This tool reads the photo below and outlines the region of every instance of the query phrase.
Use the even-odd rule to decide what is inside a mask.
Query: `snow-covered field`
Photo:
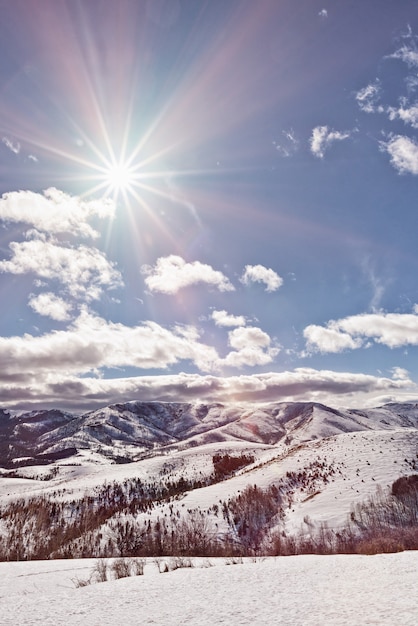
[[[375,624],[381,626],[412,626],[418,623],[418,551],[372,556],[351,555],[278,557],[260,561],[226,565],[224,560],[205,560],[195,560],[196,567],[160,574],[153,560],[147,562],[144,575],[77,587],[74,581],[88,578],[94,566],[94,559],[0,563],[0,622],[2,626],[49,625],[90,626],[151,624],[165,626],[186,625],[213,626],[218,624],[263,626],[277,624],[289,626],[331,626]]]

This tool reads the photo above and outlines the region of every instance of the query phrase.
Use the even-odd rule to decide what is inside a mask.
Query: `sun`
[[[104,173],[105,182],[110,192],[116,193],[120,192],[124,193],[130,191],[135,184],[137,177],[134,170],[128,163],[122,162],[118,162],[110,165]]]

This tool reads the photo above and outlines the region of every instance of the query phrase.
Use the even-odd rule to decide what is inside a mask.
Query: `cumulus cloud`
[[[362,343],[361,339],[354,339],[348,334],[343,332],[338,328],[332,326],[330,322],[327,328],[316,325],[310,325],[305,328],[303,334],[306,341],[306,346],[308,351],[318,351],[322,353],[338,353],[348,349],[355,349],[361,347]]]
[[[312,154],[319,158],[323,158],[326,150],[335,142],[345,140],[351,136],[351,132],[347,131],[342,132],[329,129],[328,126],[318,126],[313,129],[310,141],[310,146]]]
[[[220,359],[215,349],[200,342],[198,330],[191,326],[176,326],[171,329],[167,329],[153,322],[145,322],[140,325],[131,327],[118,323],[109,322],[87,311],[83,311],[79,317],[66,330],[50,332],[40,336],[34,336],[27,334],[22,337],[0,337],[0,360],[3,368],[0,376],[6,379],[27,372],[29,377],[49,375],[58,372],[68,374],[83,374],[103,368],[111,368],[128,366],[140,368],[165,368],[182,360],[188,360],[194,362],[198,368],[204,371],[211,371]]]
[[[229,332],[228,343],[233,349],[223,360],[223,365],[241,368],[247,366],[257,366],[269,364],[279,352],[279,348],[270,346],[271,340],[268,334],[256,327],[240,327]]]
[[[377,343],[393,348],[409,345],[418,345],[418,315],[413,314],[385,313],[379,313],[365,314],[348,317],[339,321],[338,323],[341,329],[353,335],[360,335],[365,337],[374,339]]]
[[[199,261],[188,263],[181,257],[176,255],[170,255],[167,257],[160,257],[154,267],[146,265],[142,266],[141,271],[146,277],[145,282],[148,288],[152,292],[158,292],[168,294],[175,294],[182,288],[197,284],[207,284],[223,292],[228,291],[234,291],[234,287],[222,272],[215,270],[209,265],[200,263]]]
[[[270,337],[259,328],[237,328],[229,333],[229,346],[233,349],[222,359],[214,347],[201,342],[199,330],[193,326],[176,325],[171,328],[166,328],[154,322],[148,321],[133,327],[107,321],[84,308],[78,318],[65,330],[49,332],[39,336],[27,334],[21,337],[0,337],[0,361],[2,365],[0,380],[8,381],[17,377],[31,384],[36,377],[46,377],[56,375],[83,375],[106,368],[132,367],[142,369],[164,369],[183,361],[188,361],[204,372],[214,372],[226,367],[249,367],[270,362],[278,350],[272,347]],[[59,302],[53,296],[44,300],[55,313],[59,312]],[[34,307],[39,307],[42,301],[39,297],[31,302]]]
[[[242,350],[249,346],[259,349],[268,347],[270,344],[270,338],[268,334],[256,327],[248,327],[242,328],[243,327],[235,329],[229,333],[229,343],[235,350]]]
[[[418,345],[418,315],[413,314],[387,313],[382,312],[350,316],[339,320],[328,322],[326,327],[311,325],[305,328],[304,333],[308,350],[314,351],[335,353],[347,349],[355,349],[367,345],[367,340],[373,340],[377,343],[393,348],[409,345]]]
[[[263,282],[266,286],[266,291],[271,292],[278,290],[283,283],[283,279],[273,270],[260,265],[246,265],[242,276],[240,280],[243,284],[247,285],[253,282]]]
[[[356,93],[356,100],[361,110],[367,113],[373,113],[377,111],[381,112],[382,111],[381,107],[378,107],[377,103],[380,97],[381,89],[380,81],[376,81],[371,83]]]
[[[43,316],[46,316],[58,321],[64,321],[69,320],[71,316],[70,313],[72,307],[70,303],[52,293],[49,292],[40,294],[37,296],[32,295],[29,300],[29,304],[34,311]]]
[[[212,318],[217,326],[223,327],[240,326],[245,326],[246,322],[245,317],[241,315],[237,316],[229,314],[224,310],[216,310],[212,312]]]
[[[55,280],[62,284],[71,296],[76,298],[81,297],[90,300],[99,298],[104,287],[113,288],[122,285],[121,275],[99,250],[87,246],[71,247],[65,247],[54,242],[39,238],[28,241],[9,243],[12,254],[11,259],[0,261],[0,272],[8,272],[14,274],[24,274],[31,273],[42,279]]]
[[[396,170],[400,173],[410,173],[418,176],[418,144],[412,139],[406,136],[398,135],[391,137],[387,142],[381,142],[381,150],[385,151],[389,154],[391,163]]]
[[[323,19],[327,18],[328,16],[328,11],[324,8],[325,9],[321,9],[318,13],[318,16]]]
[[[248,402],[307,401],[316,401],[335,406],[343,404],[353,407],[379,404],[400,398],[404,395],[409,399],[418,392],[410,378],[389,378],[356,373],[298,368],[293,371],[223,377],[218,376],[180,373],[175,375],[145,376],[111,379],[88,377],[79,378],[55,373],[49,377],[34,377],[31,386],[16,380],[2,384],[2,407],[27,408],[31,406],[55,406],[76,410],[86,410],[112,403],[132,400],[159,401]]]
[[[41,194],[30,191],[17,191],[3,194],[0,200],[0,220],[8,222],[26,224],[40,231],[51,234],[66,233],[78,236],[97,238],[99,234],[92,228],[88,222],[92,217],[107,218],[113,218],[115,207],[113,200],[109,199],[104,199],[85,201],[77,197],[73,197],[55,188],[49,188]]]

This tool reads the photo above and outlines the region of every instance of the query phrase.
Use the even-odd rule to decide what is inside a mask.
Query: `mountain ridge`
[[[239,441],[267,446],[285,445],[290,446],[347,432],[418,427],[418,403],[391,403],[368,409],[338,409],[314,402],[277,402],[253,405],[246,404],[149,402],[131,401],[107,406],[78,415],[55,409],[14,413],[0,408],[0,466],[7,468],[32,464],[43,464],[62,458],[77,456],[82,450],[90,450],[102,456],[104,462],[135,461],[148,454],[166,450],[191,447],[218,442]]]

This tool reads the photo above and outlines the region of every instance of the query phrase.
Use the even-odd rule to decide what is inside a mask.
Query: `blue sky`
[[[418,136],[418,6],[414,0],[257,0],[122,0],[116,3],[104,0],[21,0],[0,3],[0,280],[2,303],[0,322],[0,403],[5,408],[58,407],[81,411],[121,400],[144,400],[228,402],[314,400],[340,406],[358,406],[418,398],[418,277],[417,232]]]

